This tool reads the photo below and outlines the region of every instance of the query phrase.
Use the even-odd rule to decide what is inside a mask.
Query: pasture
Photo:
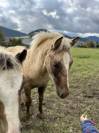
[[[51,82],[49,82],[49,84],[46,90],[45,95],[43,109],[44,109],[45,119],[41,120],[36,117],[38,106],[37,94],[37,90],[36,89],[32,90],[32,101],[33,99],[31,111],[31,116],[30,120],[26,121],[24,121],[24,116],[22,122],[23,126],[22,133],[81,133],[79,118],[82,113],[86,112],[90,118],[92,118],[96,121],[98,130],[99,128],[99,49],[75,48],[73,48],[72,51],[74,62],[71,68],[70,73],[70,90],[69,88],[70,93],[68,97],[67,98],[62,100],[57,96],[56,91]]]

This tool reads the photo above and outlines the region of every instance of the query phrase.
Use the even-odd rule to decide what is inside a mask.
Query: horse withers
[[[23,76],[21,70],[21,64],[25,58],[26,56],[27,51],[25,50],[24,50],[20,53],[19,53],[14,57],[3,48],[0,48],[0,133],[20,133],[20,126],[19,113],[18,115],[19,110],[18,97],[18,92],[21,87],[22,82],[23,80]]]

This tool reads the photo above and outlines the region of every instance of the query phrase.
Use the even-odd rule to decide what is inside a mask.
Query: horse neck
[[[49,50],[49,44],[47,48],[45,45],[41,45],[43,46],[40,46],[36,48],[31,47],[28,51],[26,60],[25,61],[23,65],[23,69],[24,73],[23,71],[24,74],[29,76],[32,77],[36,75],[42,74],[40,73],[43,72],[45,68],[44,65],[45,58],[47,54],[48,48]]]

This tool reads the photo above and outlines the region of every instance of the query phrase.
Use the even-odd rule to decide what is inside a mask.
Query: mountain
[[[18,32],[20,31],[10,29],[2,26],[0,26],[0,31],[3,32],[4,36],[8,38],[13,37],[19,37],[26,36],[28,35],[22,32]]]
[[[62,34],[66,37],[69,38],[74,38],[72,37],[71,36],[66,34],[62,31],[56,30],[52,30],[42,29],[38,29],[36,30],[35,30],[29,33],[28,35],[32,37],[33,36],[40,32],[58,32]]]
[[[72,38],[78,36],[80,37],[80,41],[83,42],[89,41],[93,41],[97,43],[99,43],[99,36],[93,35],[95,34],[91,35],[87,35],[86,34],[87,33],[83,34],[85,33],[78,33],[68,32],[64,32],[62,33],[66,36],[68,36]],[[86,35],[85,38],[84,35]]]
[[[50,32],[46,29],[38,29],[36,30],[35,30],[29,33],[28,35],[32,37],[33,36],[40,32]]]
[[[95,36],[90,36],[86,37],[82,37],[80,40],[83,42],[89,41],[93,41],[97,43],[99,43],[99,37]]]
[[[50,31],[54,32],[58,32],[62,34],[66,37],[71,38],[78,37],[76,36],[80,37],[80,41],[83,42],[89,41],[93,41],[97,43],[99,43],[99,37],[93,34],[94,35],[86,35],[86,32],[85,34],[83,33],[78,33],[66,31],[56,30],[52,30],[42,29],[38,29],[29,33],[30,36],[34,36],[36,34],[40,32],[50,32]]]

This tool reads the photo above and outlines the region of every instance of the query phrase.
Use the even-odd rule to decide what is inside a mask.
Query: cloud
[[[9,2],[6,0],[0,0],[0,6],[1,8],[5,8],[9,7]]]
[[[99,34],[97,33],[89,33],[81,34],[83,33],[78,33],[78,35],[82,37],[95,36],[99,37]]]
[[[42,13],[46,16],[51,16],[52,18],[59,19],[59,16],[58,16],[56,11],[55,10],[50,12],[47,12],[47,10],[43,10]]]
[[[12,28],[23,31],[24,32],[30,32],[38,28],[44,28],[53,29],[64,30],[72,32],[84,33],[88,32],[89,33],[99,33],[99,0],[93,0],[89,2],[90,1],[82,0],[28,0],[30,1],[22,0],[0,0],[0,25],[6,26],[7,27]]]

